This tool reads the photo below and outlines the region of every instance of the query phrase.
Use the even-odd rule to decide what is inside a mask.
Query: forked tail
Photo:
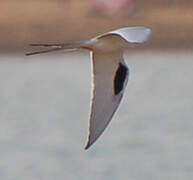
[[[84,44],[84,41],[79,41],[81,42],[66,43],[50,44],[29,44],[30,46],[45,47],[50,47],[50,49],[40,50],[42,51],[37,51],[26,53],[26,56],[28,56],[32,55],[45,53],[55,51],[62,50],[66,50],[73,51],[77,49],[77,48],[81,48],[81,45]]]

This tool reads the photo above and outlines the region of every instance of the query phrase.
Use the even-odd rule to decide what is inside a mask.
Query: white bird
[[[151,29],[144,27],[127,27],[119,29],[98,36],[89,40],[85,40],[77,42],[68,43],[52,44],[30,44],[33,46],[38,46],[51,47],[51,49],[29,53],[25,55],[31,55],[49,52],[58,50],[71,49],[86,49],[91,51],[93,74],[93,84],[90,119],[89,132],[89,136],[87,144],[85,149],[88,149],[99,137],[103,132],[109,123],[118,107],[122,98],[128,79],[129,71],[124,61],[123,56],[123,51],[129,48],[132,43],[144,43],[150,38],[151,34]]]

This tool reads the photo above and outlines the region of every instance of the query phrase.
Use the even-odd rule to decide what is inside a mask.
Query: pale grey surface
[[[143,43],[145,42],[150,38],[151,34],[152,34],[150,29],[145,27],[140,26],[138,27],[127,27],[115,30],[108,33],[106,34],[117,34],[124,38],[126,41],[134,43]]]
[[[151,36],[152,32],[151,34],[151,29],[141,26],[136,26],[138,27],[126,27],[114,30],[98,36],[95,38],[101,37],[108,34],[116,34],[120,36],[124,39],[130,43],[143,43],[147,41]]]
[[[153,52],[148,51],[139,53],[125,54],[125,58],[130,70],[130,79],[121,106],[107,129],[99,140],[87,151],[82,150],[87,139],[90,92],[90,62],[88,53],[72,53],[65,54],[59,53],[29,57],[1,56],[0,69],[0,180],[7,180],[77,180],[158,180],[192,180],[193,174],[193,59],[193,53],[187,52]]]

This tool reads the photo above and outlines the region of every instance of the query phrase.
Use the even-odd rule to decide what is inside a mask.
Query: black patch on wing
[[[119,66],[116,72],[114,80],[114,93],[115,95],[119,94],[122,90],[124,86],[124,83],[126,79],[128,71],[128,68],[124,65],[121,63],[119,63]]]

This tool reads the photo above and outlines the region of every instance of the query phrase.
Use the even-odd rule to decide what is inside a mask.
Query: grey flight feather
[[[99,53],[93,52],[92,62],[93,70],[93,95],[91,103],[91,107],[89,130],[89,137],[88,142],[85,148],[86,149],[87,149],[98,139],[105,129],[111,120],[113,116],[119,105],[123,95],[124,89],[127,83],[128,76],[128,72],[126,75],[123,80],[123,84],[124,84],[122,88],[117,95],[116,93],[115,95],[114,86],[116,73],[119,68],[120,63],[124,64],[123,58],[121,53],[116,54],[112,55],[114,56],[101,54]]]

